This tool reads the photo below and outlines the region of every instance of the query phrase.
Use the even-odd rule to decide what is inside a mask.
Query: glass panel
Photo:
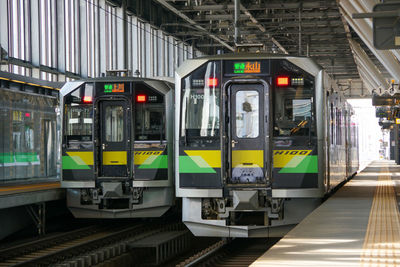
[[[166,138],[164,137],[163,124],[164,110],[163,103],[155,104],[140,104],[136,103],[135,121],[136,125],[135,130],[135,140],[163,140]]]
[[[256,91],[240,91],[236,93],[236,133],[237,137],[242,138],[255,138],[259,136],[259,93]]]
[[[182,125],[182,136],[188,135],[189,136],[200,136],[204,137],[209,136],[219,136],[219,101],[220,89],[203,89],[187,89],[183,90],[182,117],[184,122]]]
[[[123,140],[124,134],[123,135],[124,129],[124,110],[122,106],[108,106],[105,108],[106,122],[106,141],[111,142],[120,142]]]
[[[312,118],[313,98],[313,87],[306,81],[306,85],[302,86],[292,87],[275,88],[274,97],[274,136],[309,136],[310,127],[312,132],[314,129],[314,123]]]
[[[66,130],[65,132],[67,136],[79,136],[76,140],[85,141],[92,141],[92,114],[93,110],[91,105],[75,104],[71,104],[71,106],[67,105],[65,107],[65,111],[67,119],[66,120]]]
[[[183,80],[182,91],[181,136],[194,137],[215,137],[219,136],[219,129],[220,87],[219,75],[220,67],[219,62],[208,62],[188,76]]]
[[[302,120],[307,120],[310,116],[311,118],[311,99],[294,99],[293,101],[292,99],[293,113],[293,120],[297,120],[295,119]]]

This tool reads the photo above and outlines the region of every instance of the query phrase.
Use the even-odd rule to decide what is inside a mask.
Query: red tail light
[[[207,86],[210,87],[217,87],[218,85],[218,79],[216,78],[208,78],[207,81]]]
[[[143,103],[147,102],[147,95],[141,94],[140,94],[136,96],[136,101],[139,103]]]
[[[277,77],[276,82],[277,86],[288,86],[289,84],[289,77],[285,76],[279,76],[281,77]]]
[[[90,96],[84,96],[83,98],[83,102],[86,103],[92,103],[92,97]]]

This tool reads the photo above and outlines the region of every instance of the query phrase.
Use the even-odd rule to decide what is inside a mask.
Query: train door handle
[[[102,146],[102,150],[105,150],[106,148],[106,144],[103,143]]]
[[[232,147],[233,149],[235,146],[238,142],[238,141],[233,140],[231,141]]]

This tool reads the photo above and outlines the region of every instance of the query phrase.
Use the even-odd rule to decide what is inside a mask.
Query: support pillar
[[[46,213],[45,202],[40,202],[42,203],[38,203],[26,206],[26,208],[28,212],[35,224],[38,230],[38,234],[40,235],[44,235],[45,233],[46,217]]]

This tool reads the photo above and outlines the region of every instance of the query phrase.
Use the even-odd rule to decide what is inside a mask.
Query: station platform
[[[263,255],[250,266],[394,266],[400,265],[400,217],[397,198],[400,187],[400,167],[392,161],[374,161],[347,183],[319,207],[315,210]]]
[[[45,202],[57,200],[65,198],[65,190],[60,187],[60,182],[56,181],[51,182],[35,183],[28,184],[12,185],[8,185],[0,186],[0,209],[3,209],[32,204]]]

